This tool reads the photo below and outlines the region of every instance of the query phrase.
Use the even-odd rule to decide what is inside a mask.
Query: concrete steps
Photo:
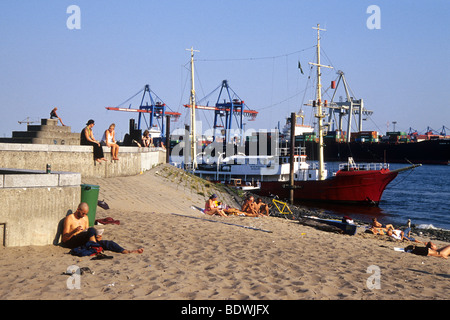
[[[71,127],[67,126],[58,126],[58,120],[54,119],[41,119],[41,125],[28,125],[27,131],[14,131],[11,138],[0,138],[0,142],[7,143],[34,144],[66,145],[80,145],[80,133],[71,133]]]

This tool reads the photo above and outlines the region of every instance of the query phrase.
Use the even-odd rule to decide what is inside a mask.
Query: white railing
[[[339,170],[347,171],[350,170],[366,171],[367,170],[374,170],[389,169],[389,164],[383,163],[363,163],[359,164],[351,163],[343,163],[339,164]]]
[[[305,155],[306,153],[306,147],[295,147],[294,150],[294,154],[297,155]],[[290,154],[290,148],[278,148],[280,156],[289,156]]]

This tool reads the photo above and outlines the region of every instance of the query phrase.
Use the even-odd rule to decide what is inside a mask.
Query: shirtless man
[[[445,259],[449,259],[448,258],[450,254],[450,245],[448,245],[439,249],[438,248],[434,243],[430,242],[428,242],[425,247],[411,245],[405,248],[405,252],[410,252],[417,255],[426,256],[431,256],[440,257]]]
[[[245,200],[241,210],[247,216],[253,217],[257,217],[260,216],[259,211],[258,213],[256,205],[254,202],[254,198],[252,195]]]
[[[373,218],[372,221],[371,228],[368,230],[372,231],[372,233],[380,235],[383,235],[389,231],[390,229],[393,230],[394,228],[392,224],[389,224],[384,227],[383,226],[380,222],[378,222],[376,218]]]
[[[432,256],[441,257],[447,260],[450,254],[450,245],[448,245],[439,249],[438,248],[434,243],[430,242],[428,242],[426,246],[428,249],[428,256]]]
[[[258,213],[263,214],[261,215],[269,216],[269,209],[268,205],[263,202],[261,198],[258,198],[255,205]]]
[[[89,220],[87,215],[89,211],[89,207],[87,203],[81,202],[76,211],[65,218],[62,236],[62,241],[64,246],[72,249],[83,245],[89,241],[98,242],[104,249],[124,254],[133,253],[141,253],[145,250],[142,248],[135,250],[128,250],[121,247],[113,241],[103,240],[101,235],[97,235],[96,229],[92,227],[89,227]]]
[[[84,244],[89,241],[96,242],[95,235],[96,237],[96,231],[93,227],[89,228],[89,220],[87,215],[89,211],[89,207],[87,203],[81,202],[76,211],[65,218],[62,236],[62,243],[69,248],[75,248]]]

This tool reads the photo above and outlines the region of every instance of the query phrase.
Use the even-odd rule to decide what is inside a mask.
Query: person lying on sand
[[[400,230],[389,227],[387,230],[386,234],[394,239],[404,241],[404,240],[416,242],[421,242],[415,239],[410,236],[410,228],[405,229],[405,231]]]
[[[204,213],[210,215],[219,215],[223,217],[227,217],[226,213],[222,210],[223,209],[218,208],[217,201],[218,198],[216,194],[212,194],[206,202],[205,204],[205,208]]]
[[[382,235],[386,234],[389,229],[394,229],[393,225],[389,224],[384,227],[383,226],[380,222],[378,222],[376,218],[373,218],[372,221],[371,228],[369,229],[368,230],[377,235]]]
[[[430,241],[430,242],[426,243],[426,247],[420,247],[413,245],[411,245],[405,248],[405,252],[410,252],[417,255],[441,257],[442,258],[447,259],[450,254],[450,245],[448,245],[439,249],[438,249],[436,245]]]
[[[223,211],[228,215],[234,215],[241,216],[245,216],[245,213],[241,211],[240,210],[235,208],[227,207],[228,208],[224,208]]]
[[[135,250],[128,250],[124,249],[114,242],[112,241],[102,240],[102,235],[98,236],[95,228],[89,226],[89,219],[87,215],[89,211],[89,207],[87,203],[83,202],[79,204],[79,205],[76,211],[65,218],[62,235],[62,246],[72,249],[85,245],[89,241],[99,243],[103,249],[126,254],[131,253],[142,253],[144,249],[142,248]]]

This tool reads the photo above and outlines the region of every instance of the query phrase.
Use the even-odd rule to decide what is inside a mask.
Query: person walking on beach
[[[111,148],[111,152],[112,160],[119,160],[118,155],[119,149],[119,145],[118,145],[116,140],[115,139],[115,125],[114,123],[109,126],[109,127],[104,133],[102,138],[101,145],[103,145]]]
[[[104,156],[103,150],[101,144],[96,140],[95,139],[93,135],[92,129],[95,124],[94,120],[90,119],[86,124],[86,127],[82,130],[80,138],[80,144],[83,145],[89,145],[93,146],[94,158],[96,162],[101,163],[101,161],[107,161],[105,157]]]

